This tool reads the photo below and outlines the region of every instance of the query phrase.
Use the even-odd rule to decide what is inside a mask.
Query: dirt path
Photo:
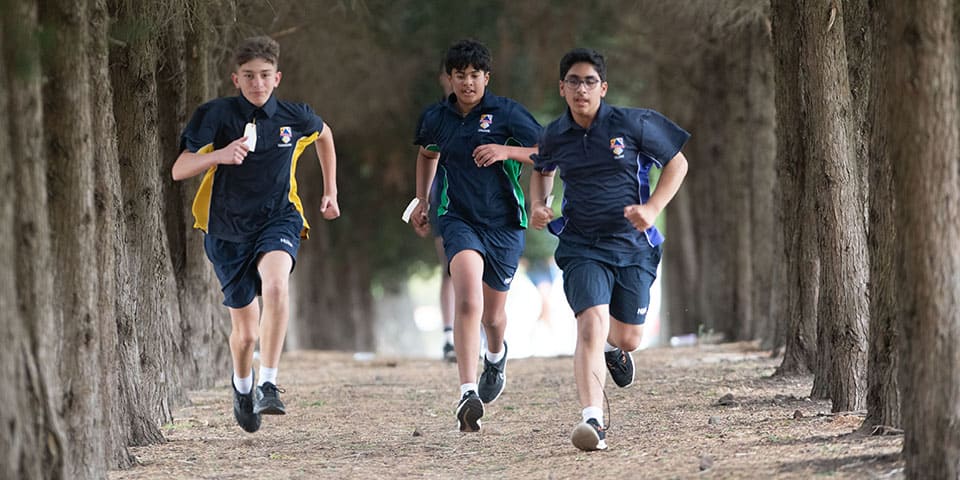
[[[175,411],[176,420],[163,428],[167,444],[132,449],[140,464],[130,470],[111,472],[110,479],[183,478],[261,478],[282,479],[345,478],[606,478],[778,478],[902,478],[901,436],[871,437],[849,435],[863,420],[859,415],[828,415],[829,404],[807,400],[812,379],[769,379],[779,360],[770,360],[768,354],[741,344],[692,348],[647,350],[635,354],[638,369],[637,384],[620,390],[608,380],[607,389],[612,415],[607,452],[581,453],[570,444],[569,433],[579,418],[570,357],[510,360],[507,387],[499,401],[487,407],[481,434],[459,434],[453,415],[457,399],[456,368],[439,360],[383,359],[357,363],[349,354],[322,352],[293,352],[284,357],[280,379],[289,413],[282,417],[265,417],[261,431],[250,435],[234,424],[228,383],[189,395],[194,405]],[[728,406],[717,402],[728,393],[734,397]]]

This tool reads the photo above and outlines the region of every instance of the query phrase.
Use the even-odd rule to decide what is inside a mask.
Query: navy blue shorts
[[[442,215],[438,221],[443,241],[444,250],[447,257],[447,269],[449,273],[449,262],[459,251],[470,250],[477,251],[484,259],[483,283],[498,291],[508,291],[518,266],[520,257],[524,247],[524,235],[522,229],[512,228],[476,228],[469,223],[449,215]]]
[[[286,220],[269,225],[263,229],[255,239],[245,242],[235,242],[223,240],[210,235],[205,235],[204,245],[207,256],[213,265],[224,295],[223,305],[233,308],[243,308],[250,304],[261,292],[261,281],[257,266],[260,258],[263,254],[273,251],[286,251],[295,263],[300,243],[300,235],[302,227],[302,220],[293,222]]]
[[[624,323],[635,325],[640,325],[644,323],[650,300],[650,288],[656,278],[656,273],[661,257],[661,246],[651,247],[633,263],[624,265],[616,262],[604,260],[602,252],[593,251],[587,246],[571,245],[561,241],[556,253],[557,264],[563,271],[564,290],[569,304],[576,315],[591,307],[608,304],[611,317]]]

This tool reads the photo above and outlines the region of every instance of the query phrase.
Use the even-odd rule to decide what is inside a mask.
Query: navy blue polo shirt
[[[654,166],[662,168],[679,152],[689,137],[687,132],[655,110],[617,107],[601,102],[596,118],[587,130],[574,121],[569,111],[548,125],[540,142],[538,155],[534,157],[536,171],[552,171],[559,168],[564,185],[563,217],[551,223],[551,229],[563,240],[619,252],[634,252],[661,244],[663,235],[653,226],[643,232],[638,231],[624,216],[623,211],[626,205],[646,203],[650,196],[649,170]]]
[[[306,104],[280,101],[273,96],[261,107],[256,107],[241,95],[216,99],[199,107],[181,135],[181,150],[204,153],[219,149],[242,137],[246,123],[255,123],[257,132],[257,144],[240,165],[215,165],[206,172],[194,201],[195,228],[200,228],[210,235],[225,240],[239,242],[251,240],[269,222],[285,215],[300,215],[304,224],[301,236],[305,238],[309,229],[297,191],[295,175],[297,160],[304,149],[316,140],[323,128],[322,119]]]
[[[511,159],[486,167],[477,167],[471,154],[477,146],[488,144],[508,144],[529,147],[536,145],[543,129],[525,107],[511,99],[494,95],[487,91],[478,105],[463,117],[457,108],[455,95],[451,94],[446,100],[426,108],[421,115],[416,131],[414,144],[427,148],[438,149],[440,153],[436,185],[439,190],[438,216],[451,215],[458,217],[476,226],[496,228],[504,227],[525,228],[527,223],[523,192],[519,182],[521,163]]]

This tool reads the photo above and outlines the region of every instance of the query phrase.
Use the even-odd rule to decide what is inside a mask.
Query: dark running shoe
[[[283,403],[279,398],[279,394],[285,391],[278,388],[272,383],[267,382],[256,388],[256,404],[254,408],[254,413],[268,415],[285,415],[285,407]]]
[[[456,363],[457,359],[456,358],[455,346],[451,343],[445,343],[443,347],[443,358],[447,361],[452,363]]]
[[[459,403],[456,411],[456,415],[459,429],[462,432],[478,432],[481,427],[480,419],[483,415],[483,404],[475,391],[470,390],[463,395]]]
[[[576,426],[571,435],[571,441],[577,448],[583,451],[589,451],[604,450],[608,447],[605,442],[605,430],[596,419],[591,418],[586,421],[581,423]]]
[[[618,348],[609,352],[605,352],[605,360],[607,368],[614,382],[620,387],[627,387],[633,383],[635,375],[635,371],[634,362],[631,354]]]
[[[236,388],[231,377],[231,384],[233,391],[233,409],[236,421],[241,428],[250,433],[256,432],[261,427],[261,416],[254,412],[254,399],[253,390],[246,394],[241,394]]]
[[[494,364],[489,362],[484,354],[484,369],[479,379],[478,386],[478,390],[479,398],[486,404],[491,403],[497,399],[503,391],[505,384],[505,366],[507,358],[507,345],[505,341],[503,344],[504,352],[503,358],[498,362]]]

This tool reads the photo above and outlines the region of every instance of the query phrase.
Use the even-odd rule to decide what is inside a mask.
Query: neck
[[[587,115],[581,115],[571,112],[571,115],[574,121],[580,126],[585,129],[588,129],[596,117],[597,115],[597,111],[593,111],[593,112]]]
[[[464,104],[461,100],[457,99],[457,105],[458,109],[462,115],[466,116],[471,110],[479,104],[478,102],[471,104]]]

